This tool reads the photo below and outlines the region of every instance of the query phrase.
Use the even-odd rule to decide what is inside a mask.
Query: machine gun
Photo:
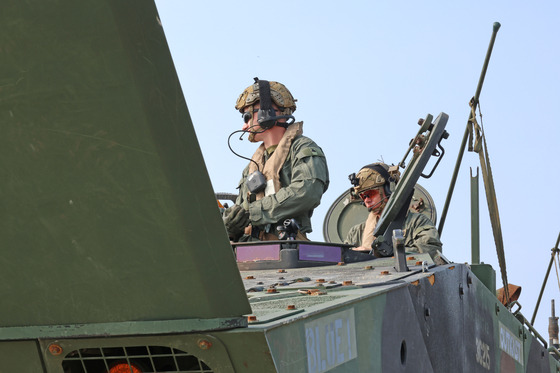
[[[414,191],[414,187],[421,176],[425,178],[431,177],[439,164],[445,152],[441,145],[442,139],[447,139],[449,135],[445,129],[449,116],[442,112],[432,124],[433,115],[429,114],[418,122],[422,126],[412,141],[399,166],[405,168],[405,161],[412,151],[412,158],[405,170],[394,191],[391,195],[374,231],[373,235],[377,237],[372,246],[375,252],[381,256],[391,256],[396,251],[397,267],[398,271],[406,271],[406,263],[404,259],[404,246],[399,238],[403,233],[397,231],[402,229]],[[432,156],[438,158],[429,174],[422,173]],[[395,246],[402,248],[402,250],[395,250],[392,244],[394,230],[396,235]]]

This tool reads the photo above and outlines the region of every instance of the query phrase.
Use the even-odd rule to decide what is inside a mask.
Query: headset
[[[257,121],[259,125],[263,130],[267,130],[277,125],[281,126],[285,128],[294,123],[295,119],[292,115],[283,115],[277,116],[275,110],[272,106],[272,103],[270,85],[269,81],[261,80],[257,77],[254,77],[255,83],[258,83],[259,87],[260,107],[258,111],[258,119]],[[292,119],[284,123],[278,123],[278,119]]]
[[[285,128],[294,123],[295,119],[292,115],[283,115],[277,116],[275,110],[272,106],[271,90],[269,81],[261,80],[257,77],[254,77],[255,83],[258,84],[259,89],[260,107],[258,111],[258,118],[257,122],[261,129],[262,130],[256,133],[261,133],[277,125],[281,126]],[[258,165],[253,159],[241,156],[231,149],[230,140],[232,135],[239,132],[243,132],[240,138],[240,141],[244,134],[248,132],[250,128],[256,126],[254,125],[247,130],[235,131],[228,137],[228,147],[234,154],[244,159],[251,161],[256,164],[257,170],[250,174],[246,180],[246,185],[251,193],[254,194],[261,192],[265,189],[267,183],[266,178],[260,170]],[[243,114],[243,119],[245,123],[248,123],[251,118],[253,113],[250,111]],[[280,123],[276,122],[280,119],[288,119],[288,121]]]

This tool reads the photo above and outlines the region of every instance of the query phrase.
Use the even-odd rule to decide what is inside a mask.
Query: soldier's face
[[[264,132],[261,128],[258,123],[258,111],[260,107],[259,103],[245,108],[243,116],[244,122],[242,126],[242,130],[250,132],[249,141],[255,142],[262,141],[260,134]]]
[[[379,206],[382,200],[383,196],[382,192],[380,188],[376,188],[368,190],[362,193],[360,193],[360,197],[363,201],[365,205],[368,209],[372,208],[375,206]]]
[[[249,106],[244,109],[243,118],[244,122],[241,129],[250,133],[249,140],[255,142],[263,141],[265,136],[264,133],[271,129],[263,130],[258,123],[258,111],[260,108],[260,103],[257,103],[252,106]],[[272,107],[277,115],[281,115],[281,111],[276,104],[272,103]],[[277,120],[277,122],[285,122],[287,121],[286,117],[281,119]]]

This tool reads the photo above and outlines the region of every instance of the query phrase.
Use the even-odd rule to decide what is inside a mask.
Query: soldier
[[[389,167],[383,163],[375,163],[363,167],[357,174],[351,174],[350,178],[354,185],[353,193],[360,198],[368,209],[369,213],[366,221],[351,228],[344,242],[356,246],[355,250],[366,251],[371,251],[374,238],[373,233],[378,221],[391,193],[391,184],[396,184],[399,176],[398,170],[389,172]],[[441,252],[442,246],[438,232],[429,218],[422,214],[409,211],[403,226],[405,241],[405,249],[410,252],[429,253],[434,260],[438,257],[437,250]]]
[[[313,211],[319,204],[322,196],[329,184],[328,170],[325,156],[321,148],[309,138],[302,135],[303,122],[294,122],[293,113],[296,109],[295,99],[284,85],[277,82],[255,79],[255,83],[243,90],[234,107],[241,112],[244,123],[242,129],[249,133],[249,141],[261,143],[248,166],[244,170],[238,186],[239,192],[235,205],[224,212],[224,222],[231,241],[278,240],[277,227],[282,225],[286,219],[294,219],[298,229],[297,239],[306,239],[306,234],[312,231],[311,218]]]

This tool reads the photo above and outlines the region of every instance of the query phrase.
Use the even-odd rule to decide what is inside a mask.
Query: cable
[[[260,170],[259,165],[253,159],[249,158],[248,158],[237,153],[232,149],[230,142],[231,138],[234,134],[242,132],[241,137],[240,135],[239,140],[242,140],[242,138],[245,133],[249,133],[251,128],[258,126],[256,125],[252,125],[246,130],[237,130],[231,133],[228,137],[228,142],[227,140],[229,150],[235,155],[243,159],[248,160],[252,162],[257,166],[257,170],[261,171]],[[265,132],[267,130],[263,130],[256,132],[251,132],[256,134]]]

